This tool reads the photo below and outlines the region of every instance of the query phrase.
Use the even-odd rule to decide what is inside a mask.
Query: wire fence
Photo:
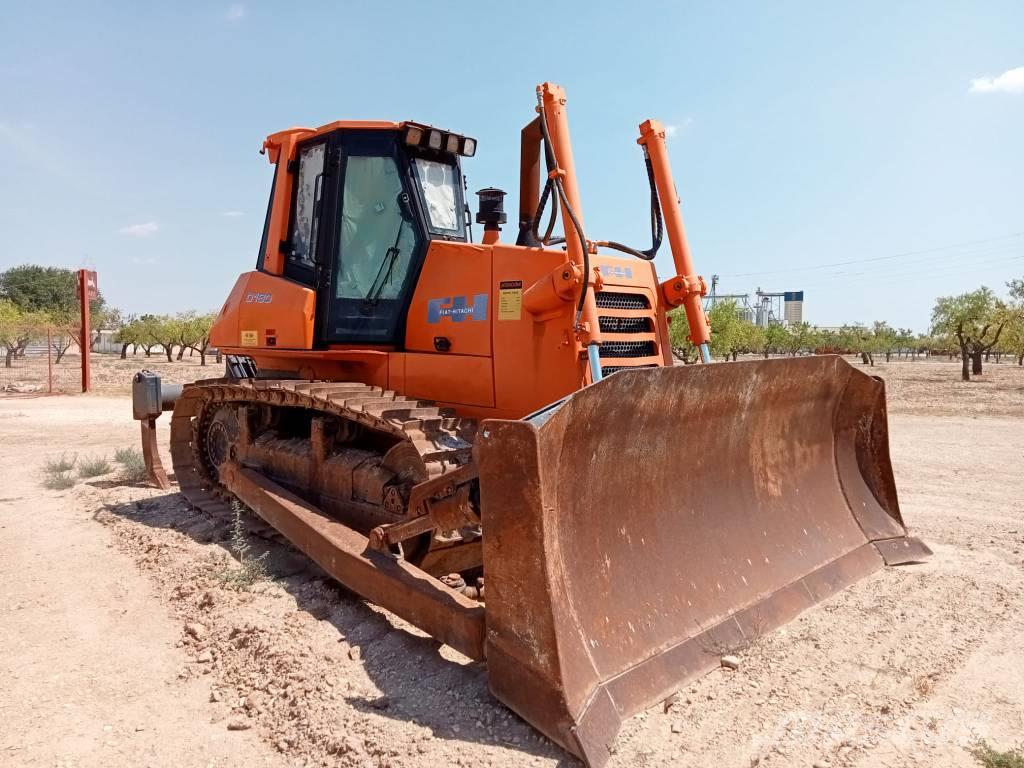
[[[20,394],[75,392],[81,391],[81,376],[82,358],[74,337],[61,330],[50,328],[26,346],[15,350],[8,350],[0,356],[0,392]]]
[[[169,362],[161,347],[153,347],[148,356],[143,349],[127,348],[125,358],[121,357],[120,346],[107,352],[100,344],[90,355],[91,369],[91,392],[102,395],[122,395],[130,392],[132,378],[139,370],[146,369],[159,373],[165,383],[184,384],[203,378],[213,378],[222,374],[224,368],[215,351],[207,355],[204,366],[199,355],[187,349],[179,360],[177,349]],[[81,357],[76,343],[65,348],[66,341],[55,341],[48,350],[46,341],[29,344],[23,354],[12,358],[10,367],[6,367],[5,354],[0,349],[0,397],[13,396],[35,396],[49,394],[77,394],[81,392]]]

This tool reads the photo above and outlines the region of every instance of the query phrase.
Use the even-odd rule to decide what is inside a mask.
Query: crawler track
[[[321,382],[302,380],[216,379],[202,381],[186,386],[175,406],[171,424],[171,452],[173,466],[181,492],[190,503],[207,514],[220,517],[231,513],[232,495],[218,483],[203,447],[204,434],[210,425],[210,416],[222,405],[247,405],[266,406],[272,409],[297,409],[338,419],[358,426],[370,442],[407,446],[403,458],[414,465],[419,481],[434,478],[470,461],[472,444],[476,429],[476,421],[458,417],[449,409],[441,409],[428,402],[410,399],[395,392],[359,383]]]

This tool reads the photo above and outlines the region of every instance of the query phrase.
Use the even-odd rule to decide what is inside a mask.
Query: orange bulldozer
[[[663,126],[651,119],[640,126],[640,143],[650,185],[652,247],[643,251],[586,235],[562,87],[547,82],[537,88],[536,117],[522,129],[518,235],[515,243],[501,241],[504,192],[490,188],[478,192],[482,239],[474,243],[461,164],[476,153],[475,139],[415,122],[343,121],[271,134],[262,146],[275,170],[256,268],[240,276],[216,320],[211,341],[226,357],[226,376],[172,389],[146,371],[134,379],[133,407],[154,481],[169,488],[156,445],[156,418],[171,409],[171,453],[177,484],[191,505],[217,515],[239,499],[338,581],[471,658],[486,661],[493,695],[542,732],[593,767],[606,763],[622,721],[720,663],[716,652],[781,624],[880,567],[920,560],[929,549],[906,533],[889,462],[884,385],[833,356],[711,364],[703,280],[694,270],[670,169]],[[700,363],[674,367],[668,323],[686,323]],[[666,234],[676,273],[659,280],[652,261]]]

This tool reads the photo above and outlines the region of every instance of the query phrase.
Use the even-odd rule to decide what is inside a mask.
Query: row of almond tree
[[[749,320],[734,301],[719,302],[707,312],[712,329],[711,348],[717,358],[735,360],[741,354],[758,354],[762,356],[835,353],[860,355],[864,364],[874,365],[876,355],[888,361],[894,356],[916,358],[920,355],[943,355],[962,358],[961,376],[965,380],[983,372],[983,363],[993,357],[998,363],[1004,355],[1013,358],[1018,365],[1024,365],[1024,278],[1006,283],[1007,293],[1002,296],[985,286],[956,296],[940,297],[934,302],[929,333],[915,333],[909,329],[894,328],[884,321],[877,321],[870,325],[853,324],[837,329],[824,329],[807,324],[757,326]],[[689,342],[685,317],[676,312],[670,327],[673,350],[678,357],[688,362],[696,360],[696,351]]]
[[[206,365],[206,358],[210,348],[210,332],[216,316],[212,313],[205,314],[190,311],[172,315],[145,315],[131,318],[116,329],[115,340],[121,344],[121,358],[126,359],[129,348],[135,355],[141,349],[148,358],[159,347],[169,362],[182,359],[186,351],[200,355],[200,365]]]

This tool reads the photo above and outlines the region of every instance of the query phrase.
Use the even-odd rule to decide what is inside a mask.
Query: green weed
[[[234,500],[232,504],[233,517],[231,543],[231,549],[239,559],[237,567],[228,566],[217,575],[223,583],[239,589],[247,589],[258,582],[268,580],[269,576],[266,569],[265,561],[269,554],[265,552],[258,557],[254,557],[250,554],[251,548],[244,526],[243,515],[245,510],[241,502]]]
[[[969,751],[983,768],[1024,768],[1024,752],[1019,748],[1012,748],[1006,751],[996,750],[982,739]]]

